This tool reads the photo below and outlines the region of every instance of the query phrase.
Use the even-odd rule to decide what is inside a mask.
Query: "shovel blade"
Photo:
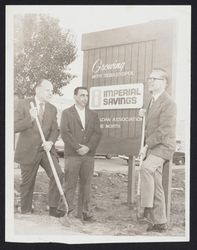
[[[61,218],[60,219],[61,224],[67,227],[75,227],[79,228],[83,226],[83,222],[79,219],[72,216],[68,217],[70,216],[65,216]]]

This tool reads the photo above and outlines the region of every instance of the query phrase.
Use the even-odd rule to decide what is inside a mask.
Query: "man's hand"
[[[77,150],[76,150],[78,154],[82,156],[88,153],[89,149],[90,151],[89,147],[85,146],[86,145],[78,144],[82,147],[80,148]]]
[[[31,117],[32,122],[37,116],[38,115],[38,111],[36,107],[33,107],[29,110]]]
[[[43,147],[46,152],[49,152],[51,150],[53,143],[52,141],[47,141],[41,145],[43,146]]]
[[[140,117],[144,117],[146,113],[146,109],[140,109],[139,111],[139,115]]]
[[[140,154],[140,158],[141,156],[143,161],[144,159],[145,158],[147,153],[148,145],[146,144],[141,150],[139,156]]]

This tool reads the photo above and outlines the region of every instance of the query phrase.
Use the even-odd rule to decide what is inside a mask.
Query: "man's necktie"
[[[44,113],[44,103],[40,103],[39,106],[39,110],[38,117],[41,124],[42,124],[43,117]]]
[[[152,97],[151,100],[149,108],[151,108],[155,101],[154,97]]]
[[[155,100],[154,97],[152,97],[148,106],[147,113],[148,114],[151,109],[153,104],[154,104]]]

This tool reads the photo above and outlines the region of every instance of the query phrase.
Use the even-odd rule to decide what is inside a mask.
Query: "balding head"
[[[46,79],[42,79],[41,82],[40,80],[36,86],[36,96],[40,102],[46,102],[50,101],[51,97],[52,99],[53,91],[53,87],[52,83],[48,80]]]

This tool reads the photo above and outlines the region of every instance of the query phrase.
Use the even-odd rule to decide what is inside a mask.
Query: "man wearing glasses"
[[[176,142],[176,105],[172,99],[165,90],[168,77],[166,71],[162,69],[153,69],[148,79],[148,89],[152,97],[146,109],[147,110],[140,110],[140,116],[146,115],[145,138],[144,149],[140,152],[144,160],[140,171],[141,177],[141,206],[144,207],[144,212],[141,220],[151,222],[148,227],[147,231],[163,232],[167,230],[167,223],[165,199],[162,183],[163,166],[165,161],[171,159],[175,150]]]

